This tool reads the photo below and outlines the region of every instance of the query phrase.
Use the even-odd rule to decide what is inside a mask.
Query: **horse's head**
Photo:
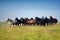
[[[21,16],[20,21],[23,22],[24,18],[23,19]]]
[[[9,17],[6,21],[6,22],[10,21],[10,19]]]
[[[5,21],[9,23],[7,24],[11,24],[12,22],[13,21],[9,18]]]
[[[13,22],[13,19],[12,21],[9,17],[6,22]]]
[[[30,20],[33,20],[33,18],[30,18]]]
[[[30,20],[27,18],[25,18],[25,20]]]
[[[18,18],[16,16],[15,21],[18,21]]]
[[[53,19],[52,15],[51,17],[50,15],[50,19]]]

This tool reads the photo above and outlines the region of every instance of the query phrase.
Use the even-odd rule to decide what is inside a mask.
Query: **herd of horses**
[[[21,19],[15,18],[15,20],[11,20],[10,18],[7,19],[7,23],[8,22],[12,25],[17,25],[15,26],[24,25],[43,25],[44,26],[53,24],[57,24],[58,22],[57,18],[53,18],[51,15],[49,18],[45,17],[39,18],[40,17],[36,17],[33,19],[34,18],[27,19],[29,18],[21,18],[23,17],[19,18]]]

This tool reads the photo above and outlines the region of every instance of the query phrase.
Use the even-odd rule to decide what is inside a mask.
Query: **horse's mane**
[[[8,18],[7,21],[14,22],[12,19]]]

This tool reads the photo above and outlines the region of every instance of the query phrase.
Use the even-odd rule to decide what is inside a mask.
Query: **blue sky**
[[[18,1],[20,0],[16,1],[18,0],[12,0],[14,1],[10,0],[9,1],[7,0],[6,1],[2,0],[4,1],[0,0],[0,20],[4,20],[8,18],[14,19],[16,17],[20,18],[21,17],[25,17],[29,18],[33,17],[33,18],[37,16],[39,17],[44,16],[48,16],[46,17],[52,16],[56,18],[60,21],[60,1],[58,0],[52,0],[54,1],[50,0],[34,0],[36,1],[33,0],[29,1],[31,0],[27,1],[29,0],[24,1],[26,0],[22,0]]]

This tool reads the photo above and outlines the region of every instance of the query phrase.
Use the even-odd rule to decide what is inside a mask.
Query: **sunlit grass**
[[[38,25],[32,26],[20,26],[18,27],[14,26],[16,27],[11,27],[7,24],[4,24],[0,25],[0,40],[60,40],[60,24],[53,25],[45,26],[36,26]]]

